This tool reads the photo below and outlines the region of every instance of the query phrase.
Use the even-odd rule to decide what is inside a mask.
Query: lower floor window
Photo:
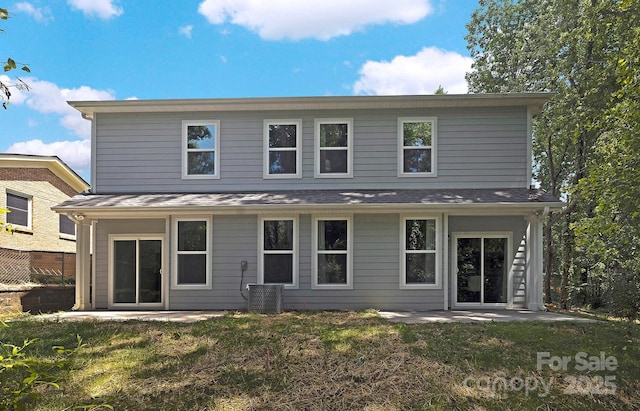
[[[272,283],[279,284],[284,284],[296,288],[298,284],[298,253],[297,249],[298,237],[297,218],[288,218],[268,219],[266,218],[261,220],[260,233],[260,240],[261,246],[260,251],[261,255],[259,271],[259,282],[266,284]]]
[[[177,219],[174,226],[176,234],[174,247],[176,258],[173,286],[186,287],[210,287],[211,283],[210,278],[211,274],[210,263],[210,229],[211,223],[210,219]]]
[[[438,255],[439,251],[438,226],[436,218],[404,218],[402,221],[402,233],[401,237],[403,244],[402,248],[401,287],[406,288],[414,288],[418,287],[425,288],[433,287],[439,285],[439,280]]]
[[[314,249],[313,286],[320,288],[329,288],[333,287],[342,288],[352,288],[351,247],[352,238],[351,231],[351,218],[314,218],[313,235]]]

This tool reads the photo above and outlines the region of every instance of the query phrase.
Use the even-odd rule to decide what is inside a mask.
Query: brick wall
[[[71,197],[79,193],[67,184],[60,178],[47,168],[26,168],[8,167],[6,168],[0,168],[0,181],[22,181],[47,182],[69,197]]]
[[[69,311],[73,306],[75,299],[75,288],[72,286],[42,286],[32,288],[28,290],[16,291],[0,291],[0,312],[29,312],[33,314],[43,312]]]
[[[50,209],[77,193],[61,179],[48,169],[44,168],[0,168],[0,208],[6,208],[6,190],[31,197],[31,227],[27,229],[17,227],[11,235],[0,235],[0,247],[22,250],[34,250],[68,252],[75,252],[75,238],[59,234],[59,215]],[[1,220],[6,221],[6,216],[0,216]]]

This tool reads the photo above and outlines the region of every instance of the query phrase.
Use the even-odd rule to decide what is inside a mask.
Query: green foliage
[[[444,95],[449,93],[444,89],[445,88],[441,85],[440,84],[434,93],[436,95]]]
[[[607,284],[607,288],[605,291],[605,300],[607,307],[612,314],[632,320],[634,320],[640,317],[640,284],[636,275],[628,279],[626,275],[620,274],[613,274],[610,278]]]
[[[16,83],[5,83],[0,80],[0,99],[2,102],[2,106],[6,109],[12,94],[10,89],[15,88],[21,90],[27,90],[29,89],[28,85],[18,78]],[[17,69],[19,66],[21,70],[30,74],[30,70],[27,65],[19,63],[9,57],[4,64],[3,67],[4,72],[8,72]],[[8,10],[0,7],[0,20],[7,20],[10,16]],[[2,33],[3,29],[0,29],[0,33]]]
[[[51,347],[55,354],[52,359],[38,359],[27,355],[27,348],[37,341],[36,339],[25,339],[21,345],[17,345],[6,343],[2,344],[2,350],[0,356],[0,376],[2,380],[2,387],[0,391],[0,408],[8,410],[27,410],[35,403],[42,394],[42,387],[49,387],[60,389],[59,383],[65,376],[71,372],[71,364],[70,360],[84,345],[81,338],[77,335],[77,344],[75,348],[69,349],[59,345]]]
[[[12,233],[12,228],[10,224],[6,224],[4,221],[0,221],[0,233],[4,232],[10,234]],[[0,208],[0,216],[9,212],[9,210],[5,208]]]
[[[472,92],[494,92],[553,91],[555,95],[534,120],[533,135],[534,176],[543,189],[566,200],[568,204],[565,210],[552,216],[546,231],[547,285],[552,282],[552,274],[560,277],[560,301],[563,306],[578,303],[594,304],[602,300],[611,274],[622,271],[630,276],[640,276],[639,249],[640,169],[636,153],[640,150],[640,80],[637,69],[640,65],[640,0],[580,0],[570,1],[536,0],[481,0],[468,25],[468,47],[474,60],[473,71],[466,76]]]

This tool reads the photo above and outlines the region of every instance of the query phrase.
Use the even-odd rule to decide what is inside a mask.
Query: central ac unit
[[[248,311],[266,314],[278,314],[282,312],[282,296],[284,285],[280,284],[248,284],[247,286],[249,291],[248,302]]]

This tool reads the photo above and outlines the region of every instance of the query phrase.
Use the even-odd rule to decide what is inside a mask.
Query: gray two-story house
[[[195,310],[244,309],[247,284],[284,284],[284,309],[360,309],[429,310],[494,307],[540,309],[542,298],[542,221],[550,209],[561,207],[563,202],[531,187],[531,118],[549,98],[548,94],[471,94],[463,95],[322,97],[70,102],[92,125],[92,155],[91,192],[73,197],[54,208],[78,223],[77,309],[122,309]]]

